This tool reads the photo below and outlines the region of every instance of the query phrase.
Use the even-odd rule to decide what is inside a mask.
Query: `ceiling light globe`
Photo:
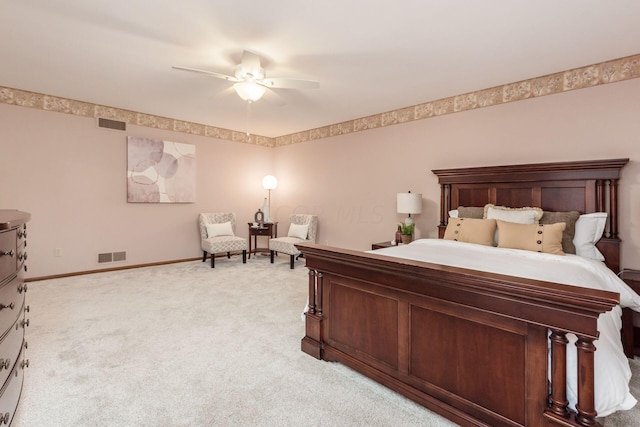
[[[264,95],[266,88],[251,81],[247,81],[234,84],[233,87],[238,95],[244,100],[254,102],[260,99]]]

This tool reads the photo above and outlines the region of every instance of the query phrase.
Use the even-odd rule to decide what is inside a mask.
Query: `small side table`
[[[640,328],[634,326],[634,317],[638,318],[640,314],[628,308],[623,308],[623,325],[622,329],[624,352],[627,357],[632,358],[636,355],[640,355]],[[637,293],[640,294],[640,270],[624,269],[619,275],[622,280]]]
[[[396,246],[392,244],[391,241],[387,241],[385,242],[374,243],[371,245],[371,249],[373,250],[391,247]]]
[[[256,254],[258,252],[269,252],[268,246],[265,248],[257,248],[257,236],[264,236],[268,238],[268,239],[277,237],[277,222],[272,223],[263,223],[256,227],[253,226],[253,223],[248,223],[249,229],[249,247],[248,256],[250,260],[252,253]],[[253,238],[253,246],[252,243],[252,236]]]

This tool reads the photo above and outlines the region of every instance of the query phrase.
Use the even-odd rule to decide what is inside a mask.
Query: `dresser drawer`
[[[24,302],[24,292],[22,291],[26,285],[22,283],[22,280],[16,274],[14,278],[0,287],[0,337],[12,326],[19,315],[19,313]]]
[[[29,362],[24,359],[25,355],[22,350],[19,354],[18,358],[0,392],[0,415],[3,421],[8,425],[10,424],[16,411],[19,399],[21,394],[23,383],[25,365]],[[23,344],[20,349],[24,349]]]
[[[18,228],[16,232],[17,234],[17,246],[26,245],[27,231],[27,225],[23,223],[23,226]]]
[[[1,282],[16,271],[17,264],[16,241],[17,238],[15,229],[0,233],[0,282]]]
[[[24,242],[24,244],[17,246],[16,253],[17,271],[19,272],[19,276],[23,271],[27,271],[24,267],[25,262],[26,264],[27,257],[26,242]]]
[[[24,306],[19,309],[21,314],[16,320],[14,324],[6,333],[0,342],[0,384],[4,384],[7,379],[12,368],[19,356],[24,338],[25,322]]]

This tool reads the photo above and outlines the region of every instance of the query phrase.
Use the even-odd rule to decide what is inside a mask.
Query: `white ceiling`
[[[367,0],[232,0],[5,0],[0,9],[0,85],[272,137],[284,135],[482,89],[640,53],[640,1],[636,0],[457,0]],[[172,64],[230,74],[245,48],[261,55],[267,77],[290,77],[320,81],[320,90],[277,90],[286,105],[278,106],[263,99],[253,104],[249,112],[246,104],[230,88],[229,82],[211,77],[172,69]]]

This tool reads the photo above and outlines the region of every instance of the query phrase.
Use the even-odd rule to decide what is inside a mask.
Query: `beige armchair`
[[[296,214],[292,214],[289,218],[291,224],[287,236],[283,237],[273,238],[269,240],[270,258],[272,263],[274,263],[274,257],[276,253],[284,253],[290,255],[290,268],[293,269],[295,260],[302,254],[295,246],[295,244],[302,243],[315,243],[317,230],[318,219],[316,215]]]
[[[226,252],[229,259],[233,251],[242,251],[243,263],[246,263],[247,244],[247,240],[241,237],[235,236],[235,213],[201,213],[198,220],[201,238],[201,247],[203,251],[203,258],[202,262],[206,262],[207,253],[211,253],[211,268],[215,268],[215,254]]]

